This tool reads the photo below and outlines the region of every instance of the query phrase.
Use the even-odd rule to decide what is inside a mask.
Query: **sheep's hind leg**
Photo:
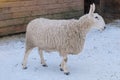
[[[44,67],[48,67],[44,59],[42,50],[40,49],[39,48],[39,53],[41,61],[42,66]]]
[[[66,62],[67,64],[67,57],[63,57],[62,62],[60,65],[60,70],[65,72],[64,73],[64,74],[69,75],[71,73],[69,72],[68,71],[67,66]]]
[[[28,57],[32,49],[33,48],[29,49],[26,49],[23,61],[22,65],[23,67],[23,69],[27,69],[27,67],[26,66]]]

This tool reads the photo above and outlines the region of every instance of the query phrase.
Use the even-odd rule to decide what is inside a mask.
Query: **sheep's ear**
[[[89,14],[93,14],[95,10],[95,4],[94,3],[90,5],[90,7]]]
[[[92,6],[94,5],[90,5],[89,15],[90,14],[92,14]]]
[[[92,8],[92,13],[94,13],[95,9],[95,4],[93,2],[92,6],[93,10]]]

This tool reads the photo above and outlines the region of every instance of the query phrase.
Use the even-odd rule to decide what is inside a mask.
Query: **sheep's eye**
[[[96,16],[95,18],[98,20],[100,19]]]
[[[97,19],[99,17],[96,16],[95,18]]]

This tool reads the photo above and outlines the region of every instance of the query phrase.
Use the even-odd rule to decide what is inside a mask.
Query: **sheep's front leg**
[[[41,61],[42,66],[44,67],[48,67],[44,59],[43,54],[41,49],[39,49],[39,53]]]
[[[71,73],[68,72],[67,63],[67,56],[65,57],[63,57],[62,62],[60,65],[60,70],[65,72],[64,73],[64,74],[69,75]]]

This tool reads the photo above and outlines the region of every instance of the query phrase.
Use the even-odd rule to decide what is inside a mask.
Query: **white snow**
[[[78,55],[69,55],[69,59],[67,64],[70,72],[71,74],[67,76],[63,74],[64,73],[59,70],[59,65],[61,61],[61,58],[57,52],[53,52],[49,53],[43,52],[46,54],[44,54],[48,67],[43,67],[41,66],[39,57],[38,52],[36,47],[31,53],[28,59],[28,65],[27,63],[28,69],[24,70],[22,68],[21,64],[23,59],[25,48],[25,38],[24,34],[0,38],[0,80],[120,80],[120,20],[118,20],[113,23],[109,24],[107,24],[107,28],[105,31],[101,32],[92,29],[87,35],[85,45],[83,51]]]

